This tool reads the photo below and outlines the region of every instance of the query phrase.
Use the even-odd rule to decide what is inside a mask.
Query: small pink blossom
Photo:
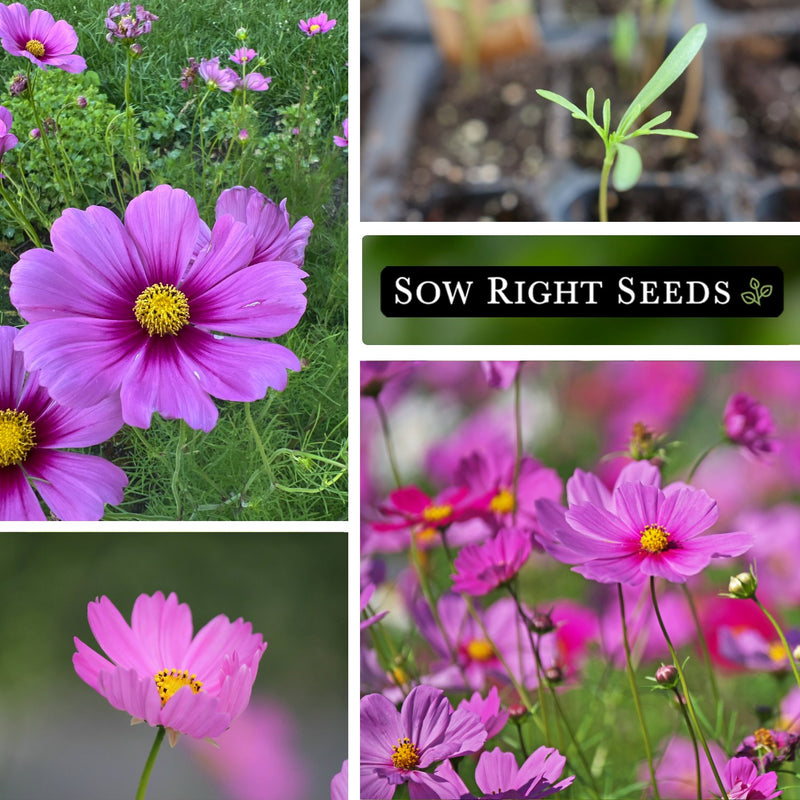
[[[326,13],[323,12],[318,15],[305,20],[300,19],[298,26],[302,32],[308,36],[312,36],[325,33],[334,28],[336,24],[336,19],[329,20]]]
[[[780,796],[783,791],[776,791],[777,787],[778,775],[774,772],[770,772],[760,775],[756,766],[748,758],[736,757],[726,763],[722,774],[722,778],[729,800],[771,800]]]
[[[469,699],[464,699],[459,703],[458,708],[464,708],[471,711],[479,716],[487,732],[487,741],[501,732],[509,718],[509,710],[501,708],[499,692],[496,686],[492,686],[485,698],[476,690]]]
[[[231,61],[241,65],[253,60],[258,56],[257,52],[250,48],[243,47],[239,48],[229,57]]]
[[[346,117],[342,124],[343,130],[343,136],[334,135],[333,140],[336,146],[343,148],[348,147],[349,127],[349,119]]]
[[[459,552],[454,561],[455,573],[453,577],[453,590],[476,596],[485,595],[513,578],[528,559],[532,548],[530,534],[515,528],[506,527],[501,529],[496,535],[480,545],[467,545]]]
[[[724,425],[726,434],[731,441],[743,447],[756,457],[762,458],[776,451],[776,443],[772,438],[775,431],[775,425],[767,407],[757,401],[749,395],[740,392],[731,396],[726,405],[723,416]]]

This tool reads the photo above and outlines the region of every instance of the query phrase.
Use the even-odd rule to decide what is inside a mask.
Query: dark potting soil
[[[713,4],[725,10],[740,11],[745,11],[749,10],[756,11],[774,9],[793,9],[797,7],[797,0],[713,0]]]
[[[609,221],[717,221],[722,219],[720,212],[712,208],[708,197],[699,191],[691,188],[676,186],[639,185],[624,193],[609,192],[608,205],[608,213]],[[586,192],[570,204],[567,213],[570,220],[579,221],[596,220],[598,216],[597,203],[597,189]]]

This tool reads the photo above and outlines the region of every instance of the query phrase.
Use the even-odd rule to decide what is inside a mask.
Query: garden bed
[[[595,220],[597,200],[587,196],[598,183],[603,144],[588,126],[536,95],[536,88],[548,88],[582,105],[586,87],[593,86],[597,92],[596,115],[605,97],[611,97],[612,122],[618,118],[637,90],[636,78],[627,81],[610,54],[610,27],[620,5],[612,0],[549,0],[540,4],[541,46],[538,52],[523,53],[481,67],[477,84],[467,87],[457,67],[443,66],[428,28],[422,0],[412,14],[400,0],[386,0],[364,15],[362,30],[367,61],[369,96],[363,106],[362,220]],[[669,127],[685,127],[700,135],[697,141],[652,136],[636,141],[644,163],[641,191],[609,199],[610,220],[796,220],[800,170],[800,10],[792,0],[693,0],[691,22],[674,15],[667,32],[668,51],[694,20],[708,23],[708,37],[692,70],[703,83],[697,112],[681,114],[688,72],[651,111],[673,110]],[[397,25],[400,5],[405,9],[404,24]]]

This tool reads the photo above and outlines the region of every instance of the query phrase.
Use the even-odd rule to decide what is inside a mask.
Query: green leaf
[[[766,285],[761,288],[760,293],[761,298],[766,298],[772,295],[773,289],[773,285]]]
[[[660,135],[672,136],[680,138],[693,139],[698,139],[697,135],[691,132],[674,129],[660,128],[662,129],[656,129],[644,131],[641,135],[651,135],[655,134]],[[640,135],[638,131],[634,135]]]
[[[610,127],[610,99],[606,99],[603,106],[603,127],[606,134],[608,134]]]
[[[747,304],[754,304],[758,302],[756,297],[753,292],[743,292],[741,295],[742,300]]]
[[[649,130],[667,120],[671,116],[672,112],[670,110],[658,115],[650,120],[646,122],[639,128],[637,132],[642,131]]]
[[[637,183],[642,172],[642,163],[641,156],[635,148],[629,145],[623,144],[617,144],[617,155],[612,177],[612,182],[615,189],[620,192],[629,190]]]
[[[587,117],[593,119],[594,117],[594,106],[595,94],[594,90],[591,86],[587,91],[586,96],[586,113]]]
[[[760,287],[760,283],[757,278],[753,277],[750,281],[749,284],[751,288],[755,291],[757,291]]]
[[[619,124],[618,132],[624,134],[634,121],[636,117],[648,107],[676,81],[699,51],[707,36],[707,27],[703,22],[694,26],[687,32],[670,53],[655,73],[640,91],[631,103]]]
[[[540,96],[565,108],[570,111],[574,117],[586,119],[586,114],[573,103],[559,94],[543,89],[537,89],[536,91]]]

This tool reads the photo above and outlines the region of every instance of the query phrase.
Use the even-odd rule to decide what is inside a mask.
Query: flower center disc
[[[420,759],[420,752],[416,745],[407,737],[398,740],[399,744],[393,747],[392,761],[394,766],[401,770],[412,770],[418,766]]]
[[[443,505],[433,505],[429,506],[423,510],[423,519],[428,522],[438,522],[450,516],[453,510],[451,505],[447,504]]]
[[[26,43],[25,48],[27,51],[35,57],[41,59],[45,54],[45,49],[43,44],[39,40],[31,39]]]
[[[312,24],[309,28],[310,31],[315,32],[319,31],[322,27],[318,24]]]
[[[754,738],[757,746],[771,750],[776,749],[776,742],[770,731],[764,728],[760,728],[754,732]]]
[[[5,467],[22,463],[36,444],[36,437],[35,428],[25,412],[12,409],[6,409],[0,413],[0,467]]]
[[[492,646],[488,641],[475,639],[469,642],[466,649],[470,658],[476,661],[487,661],[494,657],[494,651]]]
[[[515,507],[515,501],[513,493],[505,488],[501,488],[499,492],[490,500],[490,510],[496,513],[509,513],[513,511]]]
[[[165,670],[158,673],[154,676],[155,682],[159,692],[162,708],[177,691],[185,686],[190,686],[194,694],[201,692],[202,682],[196,680],[196,674],[189,675],[187,671],[173,670]]]
[[[186,297],[180,290],[169,284],[157,283],[148,287],[140,293],[135,302],[134,309],[135,318],[150,336],[176,335],[189,322],[189,305]]]
[[[640,543],[642,550],[652,553],[661,552],[667,548],[669,541],[669,534],[661,525],[647,525],[641,533]]]

